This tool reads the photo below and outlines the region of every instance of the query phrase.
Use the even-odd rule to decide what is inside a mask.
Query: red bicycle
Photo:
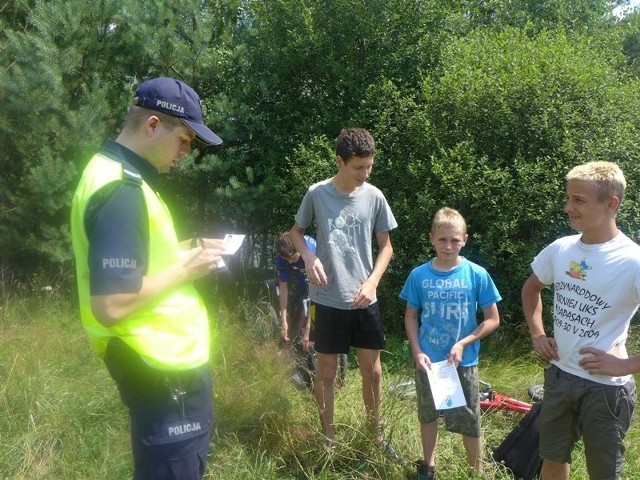
[[[480,407],[484,410],[498,409],[511,411],[521,413],[528,413],[534,405],[499,393],[492,389],[490,384],[481,380],[480,381]]]

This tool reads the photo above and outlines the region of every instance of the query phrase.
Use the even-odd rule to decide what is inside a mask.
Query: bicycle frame
[[[480,407],[484,410],[500,409],[520,413],[526,413],[530,411],[533,405],[529,403],[521,401],[505,395],[497,393],[492,391],[485,399],[481,393]]]
[[[480,405],[483,410],[498,409],[516,412],[519,413],[526,413],[530,411],[533,405],[496,392],[492,389],[490,384],[481,380],[480,381],[481,388],[480,393]]]

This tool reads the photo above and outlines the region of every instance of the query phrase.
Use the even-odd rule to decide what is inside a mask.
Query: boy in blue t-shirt
[[[439,210],[434,217],[429,239],[436,251],[436,257],[414,269],[408,277],[399,297],[407,302],[404,323],[416,365],[416,380],[417,400],[424,459],[417,464],[419,480],[431,480],[435,478],[435,450],[437,438],[438,416],[426,372],[434,362],[446,361],[456,365],[467,403],[466,406],[443,410],[447,430],[461,434],[469,465],[479,472],[481,467],[481,453],[478,361],[480,340],[499,327],[499,315],[497,303],[502,299],[486,269],[458,255],[468,238],[466,222],[460,213],[453,209],[445,207]],[[478,306],[484,311],[484,321],[477,323],[476,314]]]

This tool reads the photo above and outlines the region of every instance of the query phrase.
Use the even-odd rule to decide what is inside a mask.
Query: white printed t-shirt
[[[559,360],[551,362],[564,371],[602,384],[623,385],[629,380],[631,376],[615,377],[589,373],[578,364],[582,356],[578,353],[581,348],[589,346],[612,353],[621,358],[627,358],[626,341],[630,322],[640,303],[640,247],[620,231],[615,238],[603,244],[584,244],[580,234],[561,238],[549,245],[536,256],[531,265],[534,273],[544,285],[553,285],[554,299],[553,321],[554,325],[554,337],[557,343]]]

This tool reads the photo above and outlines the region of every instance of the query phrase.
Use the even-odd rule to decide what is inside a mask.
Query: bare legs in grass
[[[362,395],[368,422],[373,427],[376,442],[380,442],[382,438],[382,432],[380,418],[380,405],[382,388],[381,384],[382,370],[380,360],[380,350],[356,349],[357,360],[362,379]],[[314,392],[319,412],[323,434],[331,440],[335,439],[334,411],[335,393],[335,380],[337,372],[338,354],[317,353],[316,379]]]
[[[423,454],[424,460],[427,465],[435,467],[435,451],[438,434],[438,420],[425,424],[421,424],[421,434],[423,449]],[[468,466],[477,472],[481,472],[482,466],[482,443],[481,438],[471,437],[462,435]]]

